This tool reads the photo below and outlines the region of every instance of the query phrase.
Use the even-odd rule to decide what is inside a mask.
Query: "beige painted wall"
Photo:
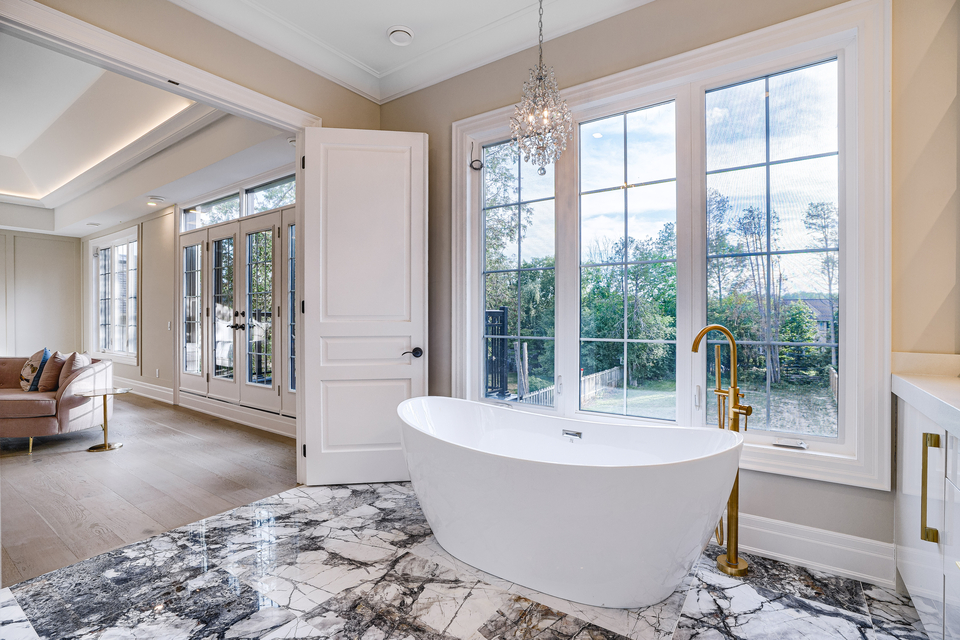
[[[960,228],[957,190],[957,40],[959,31],[957,0],[894,0],[893,161],[894,205],[893,350],[960,353],[960,298],[957,251]],[[544,57],[555,68],[561,89],[723,40],[836,4],[837,0],[660,0],[544,44]],[[455,121],[518,102],[520,86],[536,56],[533,48],[381,106],[382,129],[424,131],[430,134],[430,300],[431,394],[450,394],[450,246],[451,125]],[[745,471],[742,482],[743,508],[748,513],[889,542],[893,540],[893,497],[888,493]]]
[[[960,5],[954,0],[896,0],[894,4],[893,89],[893,351],[941,353],[960,353],[960,294],[958,250],[960,239],[960,196],[957,191],[960,112],[958,105],[958,25],[960,21]]]
[[[378,129],[380,110],[376,104],[335,83],[289,61],[165,0],[83,0],[40,0],[41,3],[154,50],[321,117],[325,127]]]
[[[52,350],[71,351],[81,348],[80,329],[80,275],[78,271],[80,239],[5,230],[0,230],[0,258],[3,262],[0,272],[3,284],[3,303],[4,313],[0,325],[3,332],[2,355],[28,356],[45,347]]]
[[[172,324],[175,314],[174,288],[176,275],[175,268],[175,254],[176,240],[174,207],[169,207],[162,211],[91,234],[82,239],[82,268],[85,286],[83,294],[83,337],[84,349],[93,352],[96,347],[96,303],[93,293],[87,285],[92,285],[94,262],[91,257],[98,238],[138,227],[138,265],[140,334],[138,338],[138,354],[136,366],[114,362],[114,376],[169,389],[173,389],[174,345],[174,332]]]

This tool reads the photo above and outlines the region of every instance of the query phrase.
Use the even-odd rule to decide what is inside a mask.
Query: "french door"
[[[181,235],[181,267],[182,351],[180,381],[181,390],[219,400],[291,416],[295,415],[295,381],[293,375],[292,343],[295,317],[289,302],[295,253],[290,237],[295,237],[294,206],[284,210],[276,210]]]

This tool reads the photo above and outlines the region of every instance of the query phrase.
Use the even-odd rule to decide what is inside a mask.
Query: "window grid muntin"
[[[577,186],[578,200],[578,230],[581,234],[578,244],[578,277],[581,281],[578,296],[578,342],[577,349],[581,382],[577,399],[579,411],[638,417],[647,419],[672,421],[676,419],[675,407],[673,417],[665,418],[628,413],[629,368],[629,344],[659,344],[672,345],[676,356],[676,339],[629,339],[630,291],[628,273],[630,267],[651,264],[678,264],[676,253],[676,237],[674,247],[674,258],[636,261],[629,260],[629,222],[630,218],[629,195],[631,189],[662,184],[677,183],[678,176],[674,170],[674,177],[633,183],[628,182],[629,131],[627,118],[630,114],[674,103],[674,150],[676,154],[676,100],[666,100],[614,114],[610,114],[583,121],[578,125],[581,132],[586,125],[616,118],[622,118],[623,181],[621,185],[581,191],[581,184]],[[623,225],[624,259],[616,262],[593,262],[584,260],[582,243],[582,226],[583,222],[582,197],[612,191],[623,190]],[[619,267],[622,271],[621,280],[621,297],[623,305],[623,338],[583,338],[583,299],[582,276],[584,269],[598,269]],[[622,378],[622,411],[616,412],[587,408],[583,406],[582,388],[584,343],[622,343],[620,370]],[[579,163],[583,162],[583,136],[581,135]],[[676,398],[676,363],[674,363],[674,395]],[[673,223],[676,229],[677,213],[675,208]],[[675,272],[674,277],[675,288],[677,276]]]
[[[273,228],[247,234],[247,276],[246,307],[247,315],[246,346],[247,364],[246,383],[262,386],[272,386],[273,341]],[[254,339],[262,336],[262,340]]]
[[[128,294],[127,303],[127,336],[126,353],[135,354],[137,350],[138,296],[138,243],[135,239],[128,242],[128,262],[127,285]]]
[[[112,247],[106,247],[98,249],[99,291],[99,338],[100,350],[104,352],[110,350],[112,329],[112,294],[113,274]]]
[[[296,267],[296,224],[290,224],[288,234],[289,259],[288,264],[288,305],[289,361],[289,391],[296,391],[296,316]]]
[[[765,299],[764,328],[765,340],[737,340],[738,345],[746,345],[766,347],[810,347],[834,349],[837,361],[836,370],[839,378],[840,339],[839,322],[833,323],[837,341],[812,343],[804,342],[788,342],[773,340],[772,313],[772,298],[773,258],[785,255],[807,255],[819,253],[837,253],[836,297],[838,302],[834,313],[840,309],[840,281],[839,274],[841,257],[840,246],[782,250],[775,250],[772,245],[773,209],[771,182],[771,167],[830,157],[840,157],[840,136],[838,119],[837,151],[809,154],[771,161],[770,79],[776,77],[831,63],[836,64],[838,80],[840,71],[839,58],[834,56],[819,61],[755,77],[707,90],[704,95],[706,105],[706,95],[763,80],[764,84],[764,162],[728,167],[705,171],[705,176],[729,173],[740,170],[764,168],[764,181],[765,251],[734,252],[710,254],[706,252],[707,266],[710,259],[763,257],[765,270]],[[837,440],[841,437],[838,400],[835,415],[837,432],[833,435],[829,435],[770,428],[773,399],[770,366],[770,354],[767,350],[764,358],[767,363],[766,370],[763,427],[750,422],[750,429],[777,433],[793,433],[801,436]],[[726,349],[727,342],[707,339],[708,346],[721,345],[721,349]],[[711,388],[708,366],[706,390]],[[705,141],[704,152],[709,155],[709,142]],[[709,307],[710,287],[705,290]],[[836,202],[839,216],[839,191]],[[712,407],[708,401],[707,410],[708,416]],[[836,106],[839,117],[840,109],[839,102]],[[841,184],[838,176],[838,190]]]
[[[556,347],[555,336],[535,336],[522,333],[521,310],[523,303],[521,273],[550,272],[556,273],[556,232],[555,185],[553,196],[523,199],[523,173],[521,168],[522,158],[516,153],[516,199],[486,206],[486,170],[483,175],[483,190],[481,204],[482,217],[481,244],[481,257],[482,265],[480,272],[483,303],[481,325],[486,329],[489,325],[487,315],[487,275],[506,274],[517,274],[515,315],[517,331],[513,334],[509,330],[509,322],[504,323],[505,333],[500,335],[488,334],[486,330],[482,331],[483,338],[484,368],[482,379],[482,397],[501,397],[487,395],[489,351],[494,346],[492,340],[505,340],[505,349],[508,353],[511,345],[516,350],[521,350],[522,341],[550,342],[553,349],[553,384],[529,394],[548,391],[555,388],[556,380]],[[523,243],[521,230],[523,207],[546,202],[554,202],[554,267],[523,267]],[[492,210],[517,208],[517,238],[516,267],[507,269],[487,269],[487,213]],[[510,144],[509,140],[483,145],[484,152],[490,149]],[[553,302],[554,324],[554,332],[556,325],[556,281],[554,280]],[[556,406],[555,396],[548,405],[544,405],[539,402],[534,403],[540,406]],[[524,398],[505,398],[523,404]],[[520,357],[515,350],[513,358]]]
[[[183,359],[182,370],[187,373],[201,375],[203,370],[202,361],[202,326],[203,318],[202,295],[202,269],[203,249],[200,243],[183,247],[183,275],[184,281],[183,296]]]
[[[225,380],[233,380],[235,373],[235,355],[234,351],[235,329],[227,329],[226,324],[235,324],[239,323],[235,306],[235,255],[234,236],[214,240],[212,250],[213,267],[211,277],[213,288],[213,337],[214,350],[213,377]],[[221,354],[221,348],[225,353]],[[219,363],[222,359],[224,364]]]

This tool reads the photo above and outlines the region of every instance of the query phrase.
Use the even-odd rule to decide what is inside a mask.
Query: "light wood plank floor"
[[[117,398],[110,424],[110,440],[125,444],[119,451],[88,453],[86,448],[103,440],[100,428],[35,439],[33,455],[27,455],[27,439],[0,439],[0,520],[2,547],[2,587],[8,586],[116,548],[280,492],[296,486],[295,440],[130,394]]]

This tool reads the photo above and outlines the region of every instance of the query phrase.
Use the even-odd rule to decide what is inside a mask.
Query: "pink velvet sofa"
[[[89,398],[79,397],[74,394],[98,388],[113,387],[112,370],[112,360],[95,360],[89,365],[73,373],[56,391],[42,392],[24,392],[20,386],[19,375],[28,358],[0,357],[0,437],[29,437],[32,451],[32,437],[53,435],[101,426],[103,422],[103,397]],[[108,397],[107,416],[112,415],[113,397]]]

